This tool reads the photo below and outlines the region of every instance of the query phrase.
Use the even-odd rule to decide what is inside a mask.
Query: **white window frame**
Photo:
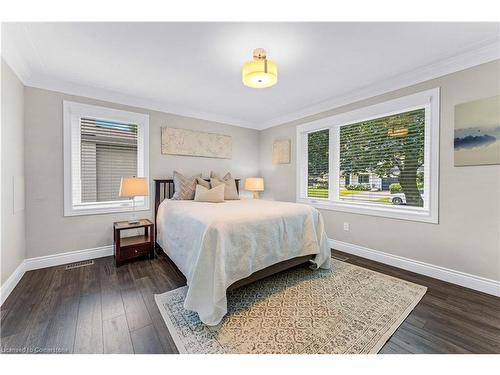
[[[438,212],[439,206],[439,138],[440,116],[440,88],[436,88],[425,91],[322,119],[297,126],[296,133],[296,161],[297,165],[296,184],[296,202],[309,204],[317,208],[406,220],[427,222],[437,224],[439,220]],[[340,200],[339,191],[339,182],[340,166],[338,162],[340,158],[340,130],[342,126],[414,110],[419,108],[425,108],[424,171],[424,207],[388,206],[366,202],[352,203]],[[307,190],[308,154],[307,147],[308,133],[329,129],[329,198],[313,198],[307,197]]]
[[[64,216],[71,216],[126,212],[131,211],[133,207],[132,200],[128,199],[116,201],[82,203],[78,188],[81,188],[80,159],[72,156],[80,154],[81,138],[80,121],[82,117],[89,117],[118,122],[138,124],[137,163],[137,176],[146,177],[149,186],[149,115],[68,101],[63,101],[64,127],[63,131],[64,147]],[[135,197],[135,211],[144,211],[150,209],[150,197]],[[72,187],[77,182],[77,190]]]

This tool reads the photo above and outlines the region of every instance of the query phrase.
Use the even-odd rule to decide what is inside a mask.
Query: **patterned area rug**
[[[155,297],[163,317],[180,353],[252,353],[256,354],[271,353],[296,354],[303,353],[377,353],[417,304],[426,292],[425,287],[333,259],[331,270],[312,270],[305,266],[286,271],[230,292],[228,296],[228,313],[218,326],[207,326],[200,321],[197,314],[182,308],[187,287],[182,287]]]

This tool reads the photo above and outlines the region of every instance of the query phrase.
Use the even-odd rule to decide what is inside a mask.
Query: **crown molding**
[[[16,75],[21,82],[26,86],[26,83],[31,75],[31,71],[25,60],[22,56],[16,49],[7,47],[2,45],[1,57],[4,62],[9,66]]]
[[[85,97],[139,108],[149,110],[159,111],[171,114],[235,126],[253,129],[258,129],[257,125],[251,122],[239,119],[204,111],[197,111],[181,105],[150,99],[122,93],[98,87],[83,85],[58,79],[41,73],[36,73],[31,70],[25,59],[18,50],[7,45],[2,51],[2,57],[6,63],[16,74],[24,86],[42,89],[59,92],[70,95]]]
[[[72,82],[63,81],[55,78],[41,75],[31,75],[31,78],[24,82],[25,86],[59,92],[66,94],[90,98],[144,109],[158,111],[180,116],[188,117],[192,118],[246,128],[258,129],[253,123],[239,119],[204,111],[200,111],[194,110],[182,105],[165,102],[147,98],[139,97],[102,88],[77,84]]]
[[[476,44],[463,52],[411,71],[354,90],[346,94],[333,97],[305,107],[299,110],[258,123],[209,112],[196,110],[183,105],[135,96],[97,87],[83,85],[58,79],[32,71],[21,54],[14,47],[3,51],[2,56],[6,62],[18,76],[25,86],[60,92],[71,95],[80,96],[144,109],[164,112],[177,115],[251,129],[262,130],[284,124],[359,101],[400,89],[492,61],[500,59],[500,39],[494,39]]]
[[[159,100],[135,96],[99,87],[84,85],[59,79],[38,71],[33,71],[22,52],[33,55],[43,67],[44,63],[33,42],[26,28],[20,25],[14,25],[8,24],[10,38],[5,40],[9,43],[2,43],[2,58],[16,74],[24,86],[59,92],[70,95],[85,97],[138,108],[163,112],[175,115],[252,129],[258,129],[257,125],[248,121],[206,111],[194,110],[186,106]],[[17,47],[27,45],[26,50],[21,50]],[[23,39],[29,43],[22,43]]]
[[[286,115],[277,117],[269,121],[262,123],[259,129],[262,130],[284,124],[359,101],[367,99],[390,92],[427,81],[492,61],[500,59],[500,40],[496,39],[493,43],[491,40],[475,45],[475,48],[470,49],[466,52],[458,54],[448,58],[443,59],[428,65],[358,89],[354,90],[347,94],[330,98]]]

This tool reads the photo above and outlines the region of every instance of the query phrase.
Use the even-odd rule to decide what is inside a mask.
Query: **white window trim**
[[[439,138],[440,116],[440,88],[436,88],[425,91],[333,116],[297,126],[296,133],[296,162],[297,166],[296,183],[296,202],[309,204],[317,208],[406,220],[433,223],[439,223],[438,211],[439,207]],[[424,207],[404,207],[383,206],[367,203],[350,203],[339,200],[339,166],[337,162],[340,156],[339,137],[341,126],[399,113],[422,107],[426,108],[424,159],[424,191],[431,193],[424,196]],[[329,198],[313,198],[307,197],[307,134],[317,130],[330,129],[329,148],[334,151],[329,153]]]
[[[80,117],[93,117],[105,120],[138,124],[138,145],[137,149],[138,157],[138,167],[137,176],[146,177],[149,185],[149,115],[103,107],[67,101],[63,101],[64,124],[63,129],[64,151],[64,216],[71,216],[126,212],[132,211],[133,207],[131,199],[125,200],[105,202],[85,203],[77,202],[77,194],[73,195],[73,181],[80,179],[80,162],[73,159],[73,147],[80,147]],[[136,212],[150,210],[150,197],[137,197],[135,201]]]

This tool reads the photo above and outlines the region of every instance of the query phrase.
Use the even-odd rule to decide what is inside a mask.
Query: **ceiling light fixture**
[[[270,87],[277,83],[277,65],[271,61],[266,59],[266,52],[263,48],[258,48],[253,51],[253,59],[244,64],[242,71],[242,80],[245,85],[252,88],[265,88]]]

